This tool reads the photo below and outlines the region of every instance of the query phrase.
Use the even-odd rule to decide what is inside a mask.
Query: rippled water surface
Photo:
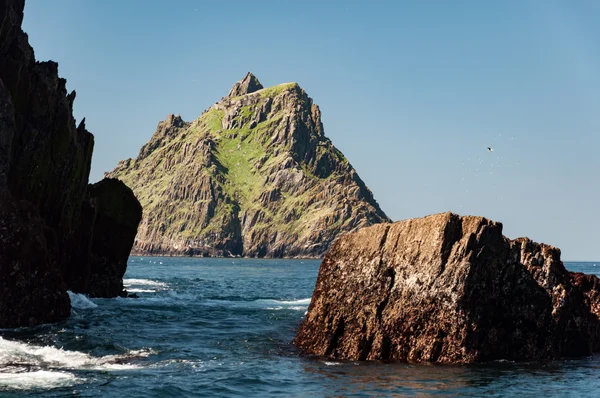
[[[125,282],[130,292],[136,292],[140,299],[92,299],[72,294],[73,316],[62,323],[32,328],[0,331],[0,396],[165,397],[200,396],[216,397],[223,396],[427,396],[600,396],[600,356],[574,360],[521,364],[502,362],[473,366],[447,366],[338,362],[301,357],[290,343],[309,303],[319,266],[319,261],[164,258],[137,258],[131,258]],[[589,273],[600,273],[600,263],[566,263],[567,269]]]

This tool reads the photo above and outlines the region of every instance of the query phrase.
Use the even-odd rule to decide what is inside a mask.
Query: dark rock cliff
[[[51,61],[37,62],[26,35],[21,29],[24,0],[0,0],[0,199],[2,203],[0,214],[0,327],[22,326],[57,320],[70,314],[70,303],[66,291],[72,279],[86,285],[88,263],[73,263],[76,251],[84,260],[89,256],[84,249],[92,244],[92,235],[81,235],[79,226],[86,220],[95,220],[95,211],[87,207],[87,186],[93,146],[93,136],[86,130],[83,120],[77,127],[71,113],[76,92],[67,93],[65,80],[58,77],[57,64]]]
[[[390,220],[379,207],[372,194],[345,157],[324,134],[320,109],[297,83],[288,83],[264,89],[255,76],[250,73],[234,85],[229,94],[192,122],[184,122],[179,116],[169,115],[142,149],[137,159],[122,160],[107,176],[120,179],[132,188],[144,207],[144,214],[134,248],[135,254],[213,255],[217,256],[238,255],[250,257],[321,257],[338,235],[366,226]]]
[[[502,224],[483,218],[446,213],[389,224],[373,226],[342,237],[335,243],[322,262],[313,297],[306,316],[296,336],[295,343],[306,353],[343,359],[362,360],[396,360],[467,363],[500,359],[517,360],[530,360],[589,355],[600,350],[600,325],[599,316],[600,298],[599,279],[594,276],[568,272],[562,265],[559,249],[524,238],[509,240],[502,235]]]
[[[115,179],[105,179],[90,186],[89,194],[96,207],[96,215],[92,233],[93,238],[90,259],[90,276],[87,288],[83,291],[94,297],[113,297],[125,294],[123,287],[123,276],[126,270],[127,262],[137,231],[142,215],[142,208],[131,190],[120,181]]]

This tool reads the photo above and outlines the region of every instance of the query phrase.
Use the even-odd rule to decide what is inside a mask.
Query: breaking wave
[[[123,283],[128,292],[133,293],[149,293],[166,290],[169,288],[168,284],[162,282],[146,279],[137,279],[132,278],[128,279],[124,279]]]
[[[0,391],[5,390],[27,390],[37,388],[42,388],[46,389],[53,388],[70,386],[78,382],[79,380],[76,376],[70,373],[54,371],[37,370],[39,371],[11,372],[0,371]]]
[[[289,301],[281,300],[263,300],[266,301],[272,301],[270,302],[278,303],[284,305],[299,305],[297,306],[303,305],[307,306],[310,304],[311,298],[307,298],[303,299]]]
[[[141,366],[130,362],[136,359],[147,357],[154,352],[150,350],[132,350],[122,355],[109,355],[101,357],[94,357],[88,354],[76,351],[69,351],[49,346],[38,346],[22,342],[7,340],[0,337],[0,390],[9,389],[51,388],[72,385],[82,380],[70,371],[77,370],[98,370],[107,371],[136,369]]]
[[[215,306],[220,306],[238,308],[253,308],[269,310],[290,310],[301,311],[305,310],[310,303],[310,297],[305,299],[293,300],[258,299],[249,301],[243,300],[237,301],[233,300],[215,299],[208,299],[203,302],[204,305]]]
[[[70,298],[71,303],[71,307],[75,309],[86,309],[95,308],[99,306],[93,302],[86,296],[82,294],[74,293],[68,290],[67,292]]]

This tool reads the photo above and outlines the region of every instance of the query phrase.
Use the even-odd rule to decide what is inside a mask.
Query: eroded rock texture
[[[71,278],[81,285],[86,285],[89,253],[84,249],[92,244],[92,235],[82,235],[80,226],[95,218],[95,210],[86,206],[87,186],[93,146],[93,136],[86,130],[83,120],[77,127],[72,114],[72,107],[76,92],[67,93],[65,80],[58,76],[56,62],[36,62],[26,34],[21,30],[24,0],[0,0],[0,327],[23,326],[58,320],[70,315],[70,303],[66,291],[71,285]],[[73,261],[77,253],[81,262]]]
[[[395,360],[467,363],[500,359],[529,360],[587,355],[600,349],[599,294],[599,280],[595,276],[569,273],[562,265],[559,249],[524,238],[510,240],[502,235],[502,224],[483,218],[445,213],[388,224],[376,225],[342,237],[336,241],[322,262],[313,297],[306,316],[296,336],[295,343],[306,353],[343,359],[364,360]]]
[[[320,257],[339,234],[389,220],[379,207],[372,194],[343,155],[324,134],[320,110],[297,83],[288,83],[264,89],[255,76],[249,73],[244,79],[234,85],[229,94],[192,122],[184,122],[178,115],[169,115],[140,152],[138,158],[122,161],[107,176],[120,179],[130,186],[143,205],[144,213],[134,248],[136,254],[212,255],[217,256],[238,255],[252,257]]]

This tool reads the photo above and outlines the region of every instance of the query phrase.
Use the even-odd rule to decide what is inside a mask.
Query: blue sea
[[[129,291],[139,295],[139,299],[89,299],[84,296],[72,294],[73,317],[60,323],[29,328],[0,331],[0,397],[198,397],[415,396],[568,396],[579,397],[600,395],[600,356],[538,363],[516,363],[501,361],[483,365],[455,366],[342,362],[301,356],[291,343],[309,304],[320,261],[132,257],[124,281]],[[565,263],[569,270],[600,274],[600,263]]]

